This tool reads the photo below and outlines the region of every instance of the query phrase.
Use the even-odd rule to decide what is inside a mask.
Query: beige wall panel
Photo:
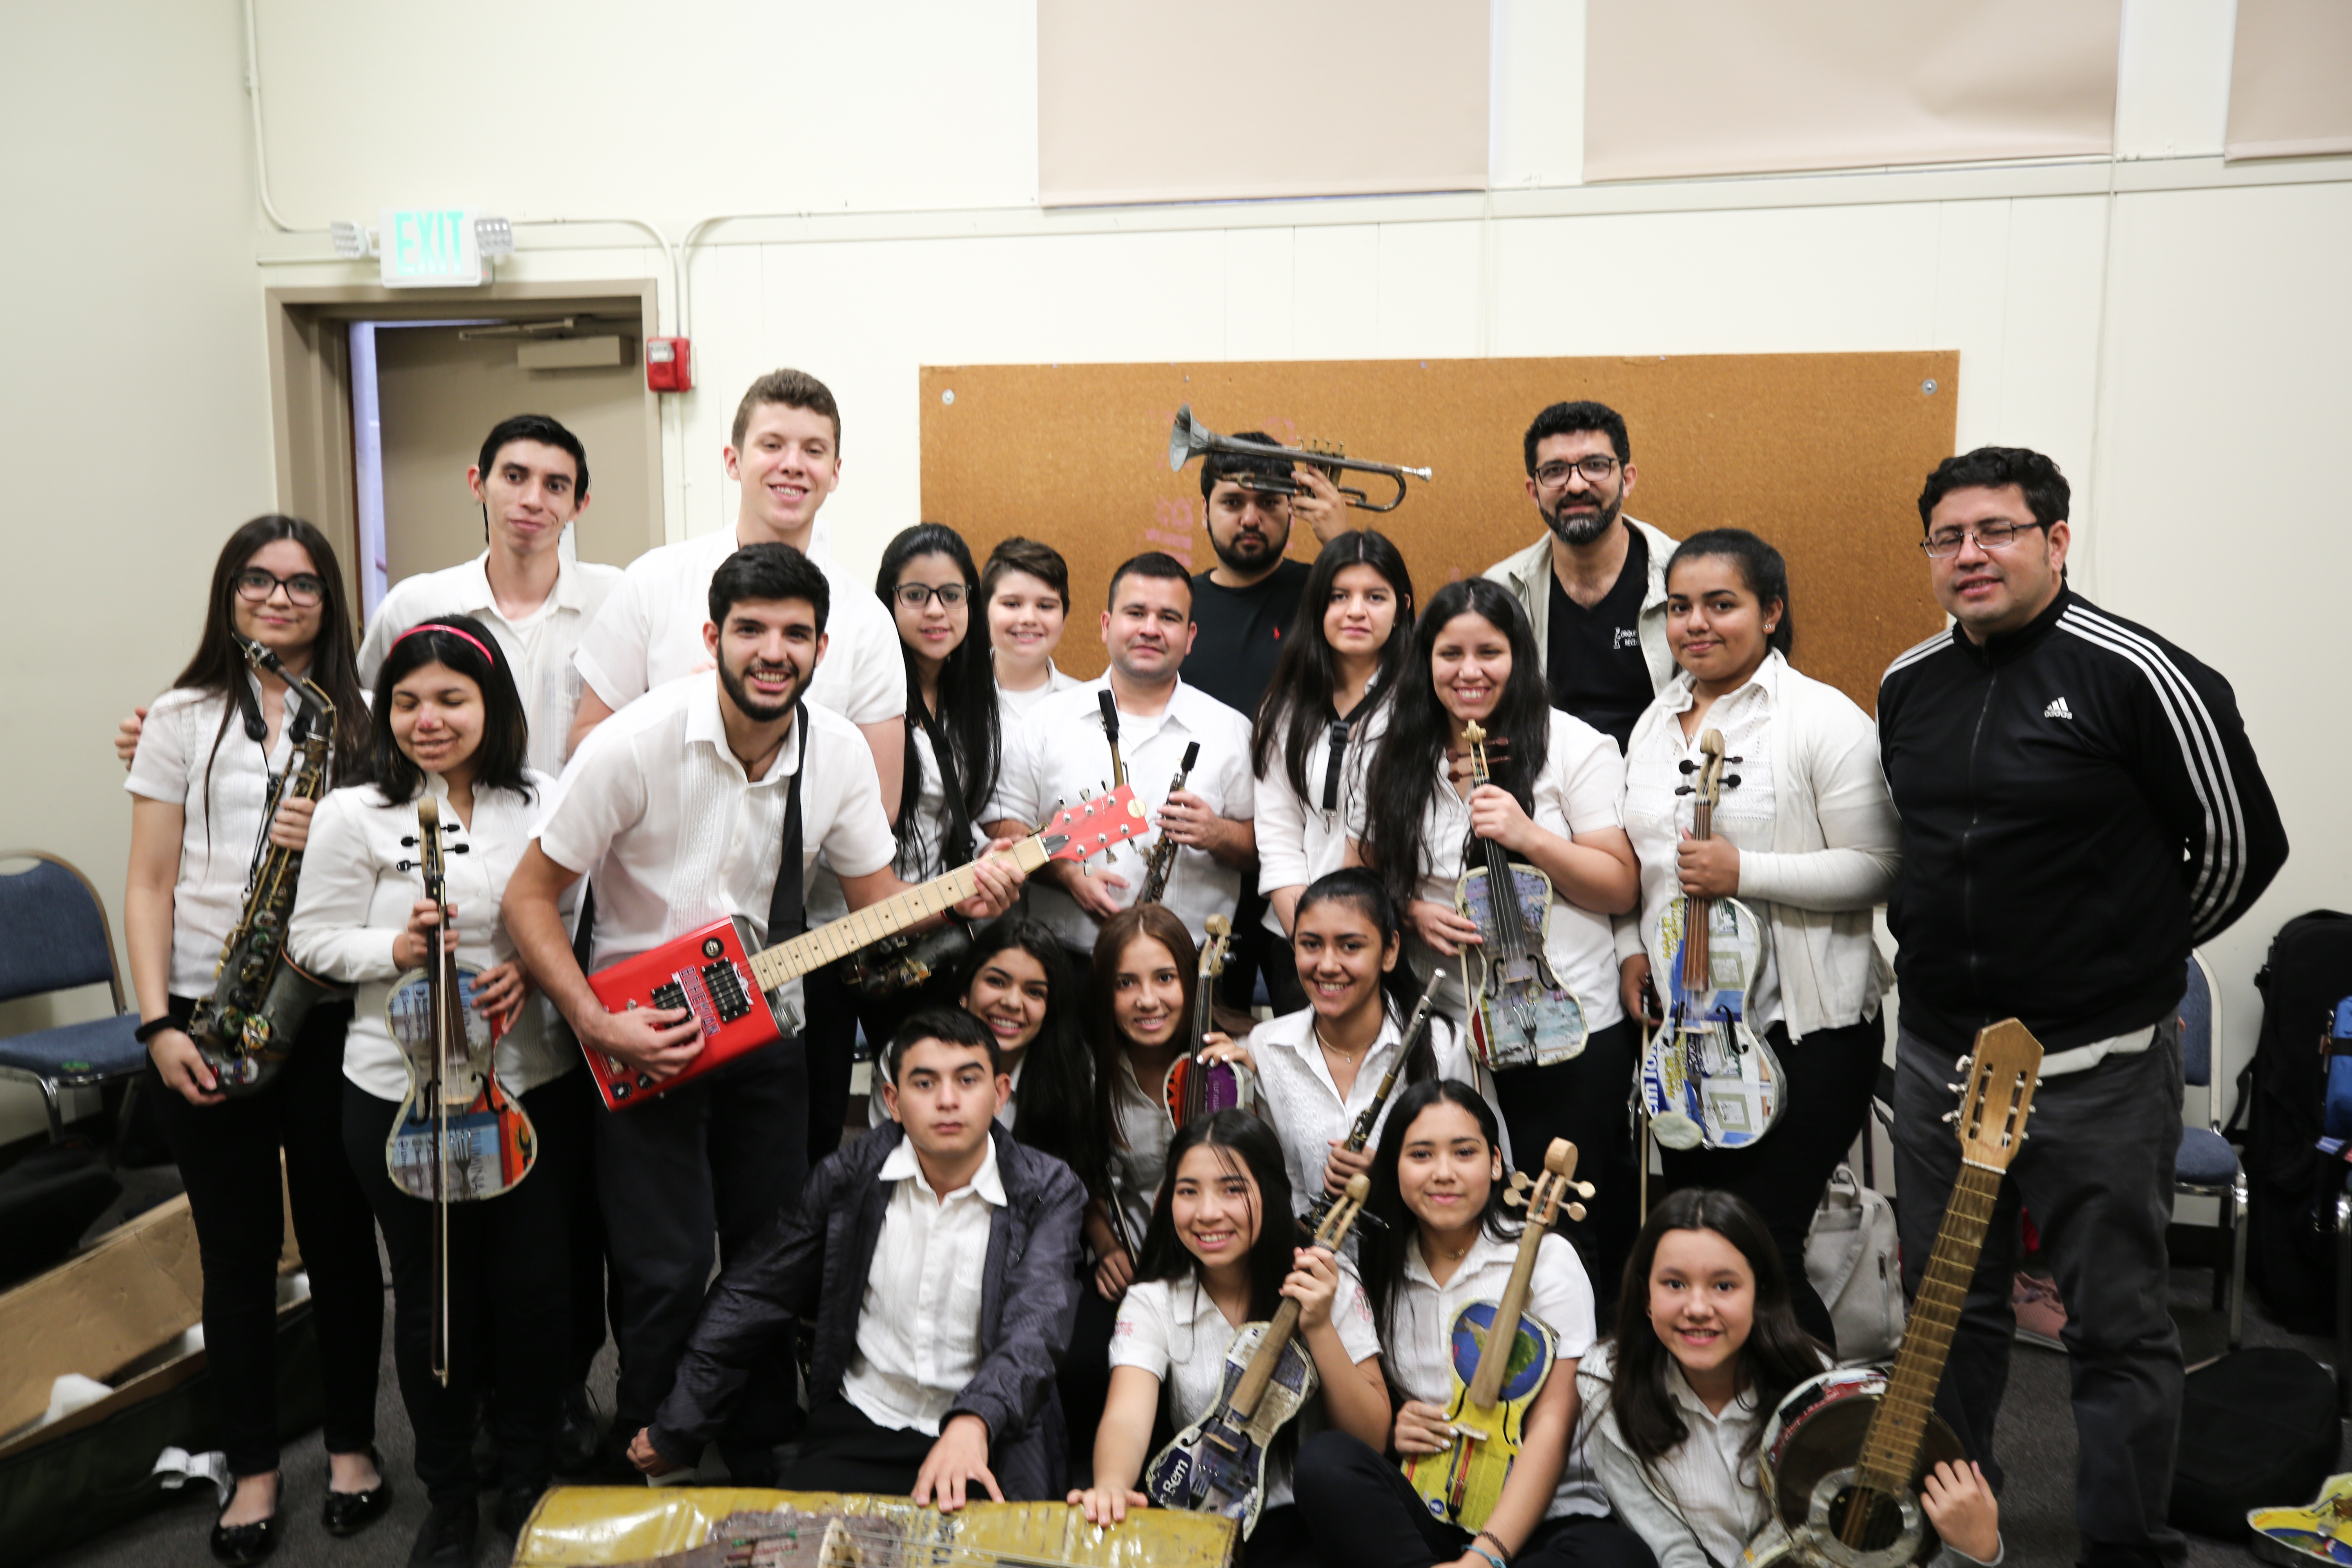
[[[2226,153],[2231,159],[2352,153],[2352,5],[2341,0],[2237,0],[2235,45],[2231,59]]]

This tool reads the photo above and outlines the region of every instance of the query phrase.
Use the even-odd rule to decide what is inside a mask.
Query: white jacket
[[[1778,699],[1769,726],[1775,809],[1770,847],[1740,844],[1739,896],[1766,924],[1779,977],[1781,1016],[1791,1039],[1874,1016],[1893,976],[1873,934],[1873,910],[1894,888],[1900,861],[1901,826],[1881,769],[1874,724],[1842,690],[1801,674],[1776,652],[1768,656]],[[1644,867],[1643,911],[1614,922],[1619,963],[1641,951],[1675,885],[1670,868]],[[1635,722],[1628,754],[1688,707],[1692,679],[1679,672]]]
[[[1637,621],[1637,633],[1654,690],[1662,689],[1676,672],[1664,626],[1666,568],[1679,542],[1655,527],[1625,515],[1622,521],[1641,533],[1648,546],[1648,579]],[[1553,536],[1548,531],[1526,550],[1490,567],[1483,575],[1507,587],[1528,612],[1539,660],[1549,660],[1548,622],[1553,564]]]

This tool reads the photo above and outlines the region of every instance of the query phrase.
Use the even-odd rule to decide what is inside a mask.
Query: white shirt
[[[1160,1082],[1148,1087],[1139,1083],[1127,1050],[1116,1050],[1111,1095],[1114,1135],[1108,1153],[1111,1175],[1118,1192],[1120,1213],[1129,1246],[1139,1248],[1165,1173],[1166,1152],[1175,1131]]]
[[[726,742],[715,670],[656,688],[592,731],[560,780],[545,795],[532,833],[547,855],[568,870],[590,873],[595,894],[595,967],[601,968],[728,916],[742,916],[761,946],[780,857],[790,780],[801,764],[799,724],[809,726],[802,802],[803,887],[820,852],[843,873],[859,877],[887,867],[896,850],[864,738],[849,721],[824,709],[805,705],[764,778],[751,781]],[[799,981],[785,987],[788,1005],[799,1006]]]
[[[1432,1277],[1418,1244],[1405,1247],[1405,1273],[1391,1315],[1390,1339],[1382,1344],[1384,1370],[1393,1393],[1443,1407],[1453,1398],[1455,1376],[1451,1353],[1453,1326],[1464,1308],[1479,1301],[1498,1302],[1517,1260],[1517,1242],[1496,1239],[1483,1229],[1444,1287]],[[1595,1338],[1595,1310],[1591,1284],[1572,1245],[1554,1232],[1540,1240],[1524,1310],[1553,1331],[1559,1361],[1579,1361],[1591,1351]],[[1607,1496],[1588,1462],[1583,1441],[1572,1437],[1566,1466],[1545,1518],[1573,1514],[1605,1516],[1611,1510]]]
[[[1614,1476],[1630,1477],[1623,1489],[1643,1484],[1646,1496],[1616,1498],[1621,1513],[1653,1515],[1659,1485],[1673,1498],[1674,1517],[1718,1563],[1740,1563],[1749,1542],[1768,1521],[1769,1509],[1761,1490],[1756,1455],[1745,1451],[1754,1430],[1766,1416],[1752,1390],[1740,1394],[1716,1415],[1693,1393],[1678,1363],[1668,1363],[1664,1381],[1689,1434],[1682,1445],[1655,1462],[1655,1482],[1645,1482],[1618,1433],[1614,1414],[1606,1409],[1612,1385],[1612,1345],[1598,1345],[1580,1366],[1580,1394],[1591,1425],[1599,1434],[1589,1440],[1610,1445],[1618,1463],[1604,1462]]]
[[[1363,816],[1359,804],[1372,755],[1386,731],[1388,713],[1385,693],[1375,687],[1355,710],[1335,790],[1330,790],[1330,722],[1328,713],[1303,761],[1310,795],[1303,798],[1292,788],[1278,744],[1270,757],[1267,772],[1256,779],[1256,838],[1259,859],[1258,889],[1266,895],[1285,887],[1302,887],[1342,867],[1348,845],[1348,824]],[[1270,903],[1263,924],[1278,937],[1287,935]]]
[[[289,925],[288,952],[296,963],[323,978],[357,984],[356,1015],[345,1038],[343,1074],[358,1088],[377,1099],[398,1101],[409,1091],[407,1061],[389,1029],[384,1007],[403,971],[393,958],[394,944],[408,927],[412,906],[425,894],[415,839],[419,830],[415,804],[389,805],[373,784],[333,791],[316,809],[308,841],[297,903]],[[478,791],[469,825],[461,825],[447,807],[446,784],[428,774],[427,790],[442,803],[445,893],[456,911],[459,963],[484,970],[514,958],[515,949],[499,917],[499,900],[529,841],[535,802],[509,790]],[[518,1096],[579,1065],[581,1055],[566,1033],[551,1026],[547,998],[534,991],[498,1046],[494,1062],[503,1086]],[[533,772],[529,780],[542,795],[551,781]]]
[[[1022,691],[1009,690],[999,685],[997,689],[1003,731],[1008,735],[1018,729],[1031,711],[1048,696],[1081,684],[1076,678],[1064,673],[1049,659],[1045,685]]]
[[[1694,696],[1686,672],[1663,692],[1631,736],[1625,767],[1623,821],[1640,863],[1642,889],[1640,936],[1655,976],[1666,974],[1664,955],[1656,943],[1660,916],[1670,901],[1680,896],[1676,848],[1684,834],[1694,829],[1696,795],[1675,793],[1699,781],[1696,770],[1705,761],[1697,741],[1709,730],[1721,731],[1727,761],[1710,831],[1747,852],[1773,848],[1776,804],[1769,732],[1776,709],[1780,660],[1769,658],[1747,684],[1717,699],[1708,710],[1697,736],[1685,741],[1678,716],[1690,709]],[[1779,974],[1772,944],[1767,939],[1761,965],[1748,990],[1746,1021],[1759,1036],[1781,1017]],[[1749,905],[1761,923],[1770,910]],[[1686,775],[1680,769],[1686,760],[1695,771]]]
[[[1185,785],[1222,818],[1244,821],[1254,816],[1255,784],[1249,763],[1249,724],[1243,715],[1179,679],[1161,713],[1146,716],[1119,711],[1120,751],[1136,798],[1153,817],[1164,804],[1188,743],[1202,747]],[[1037,705],[1014,737],[1008,735],[996,802],[987,817],[1037,824],[1057,807],[1108,790],[1111,759],[1102,729],[1097,693],[1108,689],[1108,677],[1055,693]],[[1241,891],[1241,873],[1198,848],[1179,849],[1162,901],[1198,939],[1212,913],[1234,914]],[[1091,949],[1099,925],[1056,886],[1040,882],[1034,891],[1033,913],[1070,948]],[[1144,858],[1159,838],[1156,826],[1118,847],[1111,870],[1125,878],[1128,886],[1111,890],[1120,908],[1130,907],[1142,890]],[[1091,871],[1101,869],[1100,855],[1083,864]]]
[[[651,550],[631,563],[596,616],[580,636],[574,659],[583,682],[616,712],[647,691],[710,662],[702,632],[709,621],[708,597],[712,575],[739,547],[736,530],[728,528]],[[830,589],[825,652],[810,682],[808,700],[860,725],[901,717],[907,709],[905,668],[893,619],[869,587],[832,572],[816,552],[820,542],[812,537],[812,558],[825,574]]]
[[[172,957],[168,984],[173,994],[194,998],[210,996],[224,948],[241,914],[249,874],[261,850],[271,782],[293,759],[291,731],[305,700],[299,688],[289,688],[274,748],[249,739],[237,714],[229,713],[226,731],[220,730],[226,697],[176,688],[157,698],[147,714],[125,789],[131,794],[180,806],[184,815],[179,869],[173,894]],[[244,677],[257,694],[259,681],[248,672]]]
[[[454,614],[474,616],[493,633],[514,675],[529,723],[530,765],[553,777],[562,770],[582,683],[572,657],[582,635],[624,575],[621,568],[601,563],[584,563],[561,554],[556,583],[541,609],[517,622],[501,615],[487,574],[488,550],[468,563],[406,578],[388,591],[370,623],[358,655],[360,680],[372,690],[394,638],[416,624]]]
[[[1324,1175],[1332,1141],[1345,1139],[1377,1092],[1383,1076],[1399,1058],[1402,1044],[1401,1021],[1385,1012],[1378,1037],[1359,1065],[1349,1092],[1341,1097],[1314,1034],[1316,1016],[1310,1007],[1258,1025],[1247,1038],[1257,1077],[1259,1101],[1282,1142],[1296,1204],[1303,1212],[1324,1191]],[[1433,1009],[1428,1038],[1438,1077],[1476,1085],[1492,1103],[1492,1095],[1468,1054],[1465,1034]],[[1383,1106],[1366,1147],[1376,1148],[1391,1107]],[[1390,1101],[1405,1087],[1402,1072]]]
[[[1135,1283],[1122,1300],[1109,1346],[1110,1365],[1137,1367],[1160,1379],[1165,1409],[1179,1432],[1205,1413],[1222,1391],[1225,1352],[1237,1331],[1194,1278]],[[1350,1361],[1359,1364],[1381,1352],[1368,1301],[1351,1275],[1343,1269],[1332,1310],[1333,1325]],[[1278,1452],[1269,1456],[1262,1509],[1277,1508],[1294,1500],[1289,1462]],[[1297,1418],[1301,1442],[1325,1427],[1320,1390],[1303,1405]]]
[[[1534,824],[1561,837],[1620,826],[1623,766],[1613,740],[1564,711],[1550,710],[1551,726],[1544,765],[1532,788]],[[1556,976],[1580,1002],[1588,1028],[1596,1032],[1622,1020],[1613,937],[1609,918],[1570,904],[1555,886],[1545,950]],[[1464,867],[1464,845],[1469,832],[1469,811],[1441,763],[1423,826],[1423,863],[1415,896],[1453,909]],[[1456,1018],[1466,1017],[1467,998],[1461,986],[1462,959],[1442,959],[1424,951],[1416,957],[1416,968],[1448,975],[1439,1004]],[[1349,827],[1350,837],[1365,838],[1365,802],[1359,800]]]
[[[901,875],[913,881],[933,879],[950,868],[943,851],[950,829],[944,776],[930,736],[919,725],[908,728],[908,743],[919,760],[920,780],[918,797],[907,806],[914,813],[908,842],[897,865]],[[975,852],[986,844],[978,824],[967,824],[970,851]]]
[[[955,1400],[980,1365],[982,1280],[994,1210],[1006,1206],[992,1136],[983,1142],[982,1163],[969,1184],[945,1194],[936,1194],[922,1173],[914,1144],[903,1138],[878,1170],[877,1180],[894,1184],[865,1287],[854,1353],[844,1378],[843,1395],[878,1426],[937,1436]]]

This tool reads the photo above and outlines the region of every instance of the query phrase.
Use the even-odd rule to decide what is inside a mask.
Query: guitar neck
[[[1550,1228],[1530,1215],[1522,1233],[1518,1251],[1468,1390],[1468,1403],[1475,1408],[1491,1407],[1498,1399],[1543,1236]]]
[[[751,966],[761,988],[766,992],[898,932],[972,897],[978,889],[976,863],[964,866],[751,956]],[[1008,856],[1026,874],[1034,873],[1050,858],[1040,838],[1030,837],[1013,846]]]
[[[1280,1304],[1249,1364],[1236,1384],[1229,1404],[1234,1414],[1244,1424],[1253,1416],[1296,1330],[1301,1305],[1296,1299],[1286,1298]]]
[[[1866,1432],[1856,1474],[1859,1484],[1889,1495],[1902,1495],[1910,1488],[1953,1335],[1989,1227],[2002,1177],[2000,1170],[1963,1162],[1905,1331],[1901,1349]]]

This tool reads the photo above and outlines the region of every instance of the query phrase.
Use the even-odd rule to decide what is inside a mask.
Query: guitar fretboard
[[[967,865],[751,956],[751,967],[761,991],[768,991],[895,934],[972,897],[978,889],[975,865]],[[1041,840],[1033,837],[1013,845],[1008,854],[1025,874],[1034,873],[1050,858]]]
[[[1997,1200],[2002,1171],[1963,1162],[1905,1330],[1901,1350],[1865,1434],[1856,1478],[1861,1485],[1893,1497],[1908,1491],[1933,1410],[1935,1395]]]

